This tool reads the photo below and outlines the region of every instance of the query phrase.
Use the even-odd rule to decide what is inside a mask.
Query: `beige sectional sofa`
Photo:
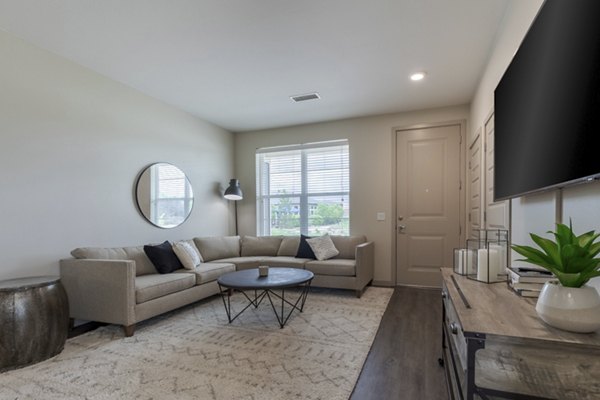
[[[73,258],[60,260],[61,280],[68,294],[71,318],[80,320],[95,321],[123,325],[127,337],[133,335],[136,323],[163,313],[219,293],[217,278],[225,273],[267,265],[274,267],[287,267],[302,268],[312,271],[315,275],[312,286],[355,290],[358,298],[373,278],[374,244],[362,236],[331,236],[332,240],[340,254],[334,258],[322,261],[295,257],[300,241],[299,237],[277,237],[227,236],[194,238],[194,242],[204,260],[195,270],[181,269],[169,274],[159,274],[141,246],[116,248],[79,248],[71,251]]]

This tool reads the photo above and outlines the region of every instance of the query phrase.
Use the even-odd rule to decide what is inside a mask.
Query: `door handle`
[[[404,232],[406,228],[406,226],[404,225],[399,225],[398,224],[397,229],[398,234],[403,234],[406,232]]]
[[[458,333],[458,327],[456,323],[455,322],[451,322],[449,326],[452,334],[457,335]]]

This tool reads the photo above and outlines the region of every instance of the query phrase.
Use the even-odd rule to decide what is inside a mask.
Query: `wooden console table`
[[[484,284],[453,273],[451,268],[442,268],[443,286],[443,358],[439,360],[445,367],[450,399],[536,399],[585,400],[600,399],[600,333],[586,334],[571,333],[550,327],[541,321],[535,311],[535,299],[522,298],[511,291],[504,283]]]

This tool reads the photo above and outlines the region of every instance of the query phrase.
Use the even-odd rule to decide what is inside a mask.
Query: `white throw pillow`
[[[326,234],[326,235],[305,240],[309,245],[313,251],[317,260],[326,260],[338,255],[339,253],[332,240],[330,236]]]
[[[187,241],[182,241],[172,244],[173,250],[178,258],[182,264],[186,269],[192,270],[199,266],[202,261],[201,255],[199,251],[195,245]]]

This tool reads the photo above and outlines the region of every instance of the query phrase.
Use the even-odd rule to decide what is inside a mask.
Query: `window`
[[[349,148],[347,140],[291,146],[257,149],[256,156],[257,197],[257,231],[259,235],[298,235],[302,233],[308,235],[321,235],[327,233],[335,235],[349,235]]]
[[[151,220],[161,227],[169,228],[178,226],[186,219],[190,212],[193,204],[193,195],[191,186],[185,174],[178,168],[172,165],[166,164],[159,164],[159,168],[155,169],[151,169],[151,212],[150,216]]]

